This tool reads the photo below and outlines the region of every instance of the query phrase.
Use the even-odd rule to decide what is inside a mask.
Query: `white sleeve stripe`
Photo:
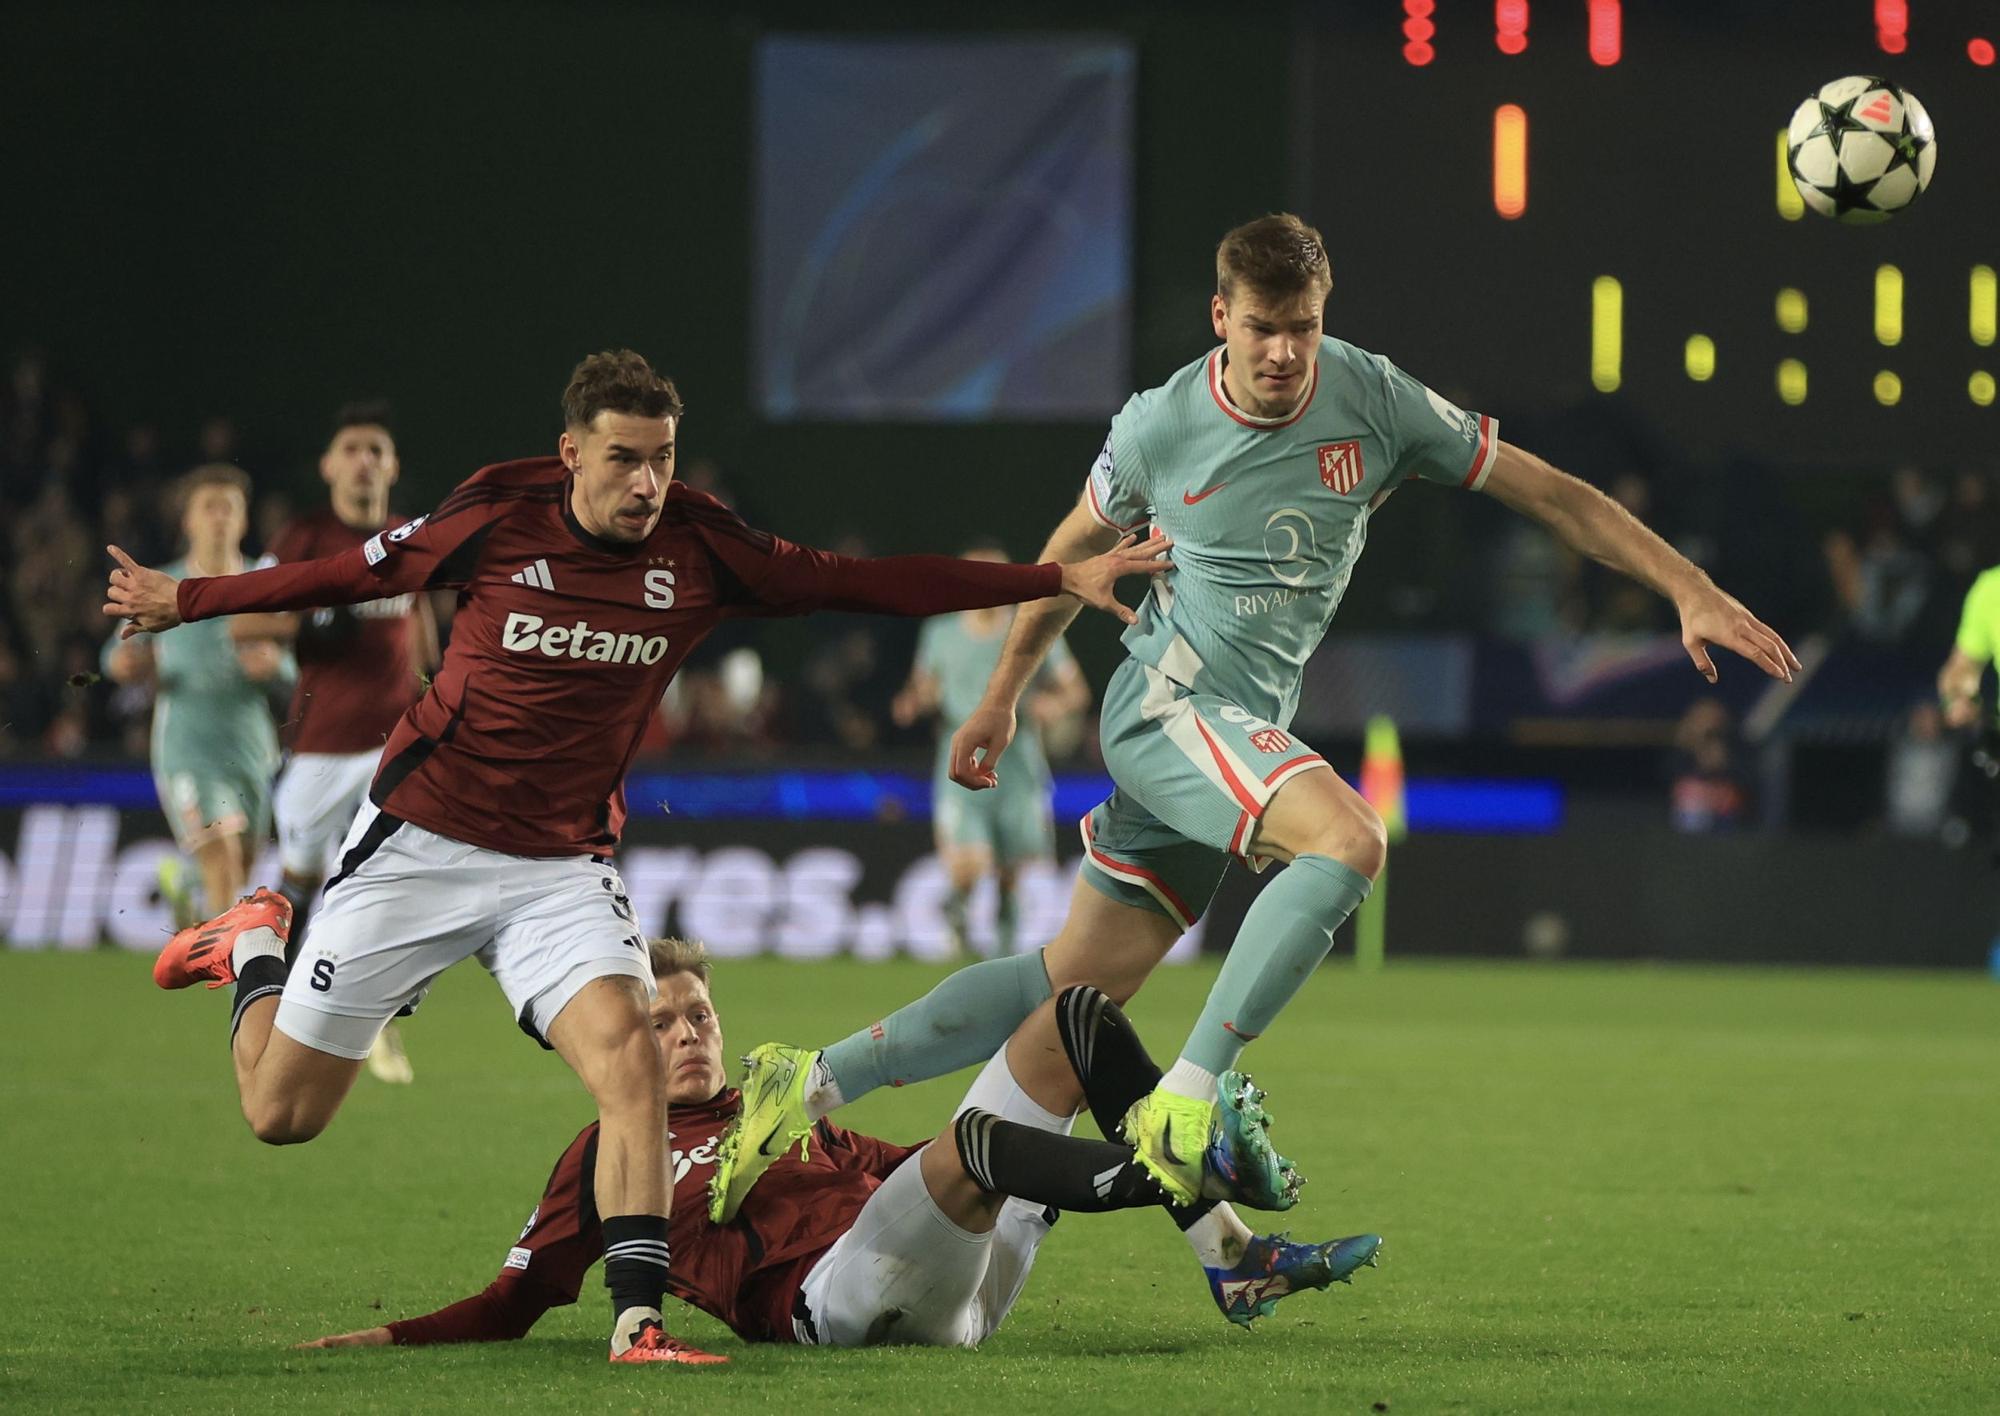
[[[1107,517],[1101,507],[1094,486],[1094,475],[1086,477],[1086,502],[1091,515],[1104,527],[1123,533],[1127,528],[1121,527]]]
[[[1496,420],[1486,415],[1480,415],[1478,445],[1464,485],[1466,489],[1481,491],[1497,458],[1498,441]]]

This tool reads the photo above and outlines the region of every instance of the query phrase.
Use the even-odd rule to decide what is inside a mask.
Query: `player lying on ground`
[[[979,1059],[1040,1005],[1035,1027],[1052,1046],[1051,980],[1084,978],[1125,1000],[1209,903],[1229,862],[1289,864],[1256,898],[1178,1061],[1126,1121],[1124,1134],[1177,1199],[1201,1190],[1198,1138],[1214,1125],[1219,1078],[1306,982],[1381,869],[1386,840],[1375,810],[1290,729],[1305,663],[1325,635],[1364,543],[1369,516],[1413,478],[1483,492],[1543,524],[1573,550],[1624,572],[1674,602],[1692,663],[1713,682],[1712,645],[1726,646],[1777,679],[1799,666],[1783,640],[1608,496],[1498,438],[1493,418],[1461,410],[1386,360],[1322,332],[1331,271],[1320,235],[1293,216],[1268,216],[1229,232],[1220,243],[1210,317],[1220,345],[1120,411],[1078,501],[1043,551],[1053,561],[1088,556],[1148,523],[1175,541],[1176,570],[1153,584],[1102,702],[1100,743],[1116,790],[1081,823],[1086,855],[1064,927],[1042,953],[986,961],[958,972],[924,999],[816,1055],[782,1047],[753,1055],[744,1128],[758,1144],[727,1142],[714,1211],[727,1216],[755,1178],[764,1137],[787,1134],[878,1086],[933,1077]],[[1016,727],[1015,702],[1074,611],[1053,601],[1018,612],[983,701],[953,737],[951,775],[962,787],[991,790]]]
[[[945,1130],[928,1144],[905,1147],[819,1123],[802,1155],[780,1160],[730,1225],[708,1222],[702,1203],[720,1132],[740,1106],[740,1093],[724,1084],[722,1026],[709,992],[709,963],[701,945],[665,939],[648,946],[658,990],[651,1012],[668,1091],[675,1197],[671,1293],[721,1320],[745,1340],[851,1347],[883,1342],[973,1347],[996,1329],[1018,1296],[1056,1209],[1099,1211],[1163,1203],[1164,1194],[1126,1147],[1067,1136],[1081,1091],[1100,1120],[1114,1119],[1159,1076],[1122,1013],[1094,990],[1080,987],[1063,994],[1063,1052],[1049,1055],[1016,1040],[991,1059]],[[430,1314],[303,1344],[331,1347],[517,1339],[550,1309],[574,1302],[604,1243],[591,1189],[600,1129],[592,1124],[564,1151],[522,1235],[487,1289]],[[1190,1232],[1216,1302],[1231,1320],[1246,1325],[1292,1293],[1347,1279],[1379,1246],[1372,1234],[1312,1246],[1252,1234],[1227,1206],[1217,1206],[1199,1232]],[[1262,1147],[1261,1133],[1247,1132],[1246,1146]]]
[[[679,1360],[657,1318],[668,1270],[665,1097],[646,1012],[653,982],[623,884],[611,862],[625,818],[624,777],[663,691],[683,658],[721,619],[836,609],[916,616],[1068,593],[1129,618],[1111,592],[1118,576],[1164,569],[1151,550],[1126,547],[1078,566],[991,565],[935,556],[853,559],[799,546],[750,527],[718,501],[673,481],[679,393],[637,354],[624,350],[582,360],[565,391],[558,455],[484,468],[431,512],[336,555],[226,577],[179,579],[140,567],[117,548],[104,612],[127,619],[126,636],[236,612],[300,610],[444,588],[460,591],[453,635],[438,676],[395,728],[295,968],[283,956],[291,906],[268,890],[171,942],[154,967],[162,987],[236,983],[230,1044],[243,1111],[257,1137],[274,1145],[309,1141],[329,1125],[385,1021],[421,996],[441,971],[474,955],[493,972],[523,1032],[561,1055],[596,1099],[601,1123],[595,1201],[604,1218],[615,1361]]]
[[[296,957],[322,882],[332,871],[338,846],[362,807],[384,744],[405,712],[419,700],[438,659],[438,630],[426,594],[406,592],[351,606],[236,616],[228,622],[237,639],[259,636],[292,645],[300,667],[288,721],[290,753],[273,793],[282,877],[278,888],[294,909],[288,949]],[[339,409],[318,469],[329,490],[329,505],[290,521],[271,542],[270,554],[279,564],[309,560],[357,547],[408,520],[389,511],[390,493],[400,474],[400,464],[386,404],[357,402]],[[414,1074],[394,1023],[386,1025],[366,1058],[369,1071],[383,1081],[408,1083]]]

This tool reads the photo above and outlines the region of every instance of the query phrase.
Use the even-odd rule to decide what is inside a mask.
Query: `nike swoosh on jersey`
[[[1192,506],[1223,489],[1229,483],[1223,483],[1197,494],[1190,491],[1184,491],[1183,498],[1185,505]]]

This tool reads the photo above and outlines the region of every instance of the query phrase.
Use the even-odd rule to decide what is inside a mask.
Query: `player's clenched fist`
[[[1113,590],[1117,580],[1131,574],[1162,574],[1174,567],[1167,555],[1173,544],[1171,538],[1160,536],[1141,542],[1137,532],[1130,532],[1110,550],[1096,557],[1062,566],[1062,590],[1092,606],[1108,611],[1127,624],[1136,622],[1136,614],[1115,599]]]
[[[958,728],[951,739],[949,776],[959,785],[974,790],[998,786],[996,764],[1013,739],[1016,729],[1016,714],[1011,707],[982,703]]]
[[[120,566],[111,573],[103,612],[108,616],[129,620],[119,637],[128,638],[140,632],[158,633],[173,628],[181,623],[177,602],[178,579],[162,572],[142,567],[120,548],[114,545],[106,548]]]

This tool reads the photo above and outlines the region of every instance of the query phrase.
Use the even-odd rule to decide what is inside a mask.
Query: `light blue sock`
[[[926,1080],[990,1059],[1028,1015],[1052,994],[1041,951],[995,958],[956,970],[922,998],[823,1050],[822,1060],[845,1104],[883,1085],[902,1085]]]
[[[1245,916],[1198,1021],[1180,1057],[1214,1075],[1234,1066],[1246,1043],[1264,1031],[1309,978],[1332,946],[1333,933],[1371,891],[1372,881],[1345,865],[1325,855],[1302,854],[1260,893]]]

